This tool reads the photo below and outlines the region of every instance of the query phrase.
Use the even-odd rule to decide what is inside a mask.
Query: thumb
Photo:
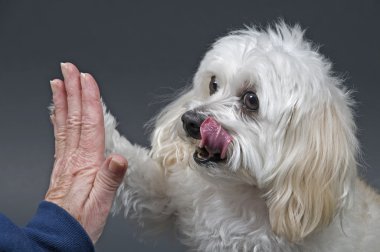
[[[94,190],[96,193],[98,198],[104,200],[105,202],[110,201],[112,202],[114,196],[119,186],[123,180],[128,164],[126,159],[119,155],[112,155],[107,158],[98,172],[95,179],[94,186]]]
[[[112,155],[107,158],[98,171],[96,175],[90,195],[85,203],[90,212],[86,214],[83,214],[82,224],[84,228],[89,235],[94,244],[95,244],[101,234],[106,222],[106,220],[111,208],[115,194],[124,177],[127,167],[127,160],[118,155]]]

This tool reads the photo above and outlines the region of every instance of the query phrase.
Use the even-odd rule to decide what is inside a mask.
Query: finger
[[[103,109],[101,103],[99,89],[97,84],[94,78],[90,74],[86,74],[82,73],[80,79],[81,77],[82,97],[82,124],[81,131],[80,140],[79,144],[80,148],[87,152],[94,153],[100,162],[104,160],[105,134],[103,113]]]
[[[67,109],[67,104],[65,87],[63,81],[59,80],[60,79],[56,79],[51,81],[51,87],[53,95],[54,113],[51,118],[54,127],[55,145],[55,158],[62,158],[64,151],[65,147],[66,131]]]
[[[66,125],[66,140],[65,153],[71,153],[77,149],[79,143],[81,124],[81,96],[80,75],[78,70],[73,64],[69,63],[61,63],[61,68],[64,79],[65,87],[67,95],[67,107],[68,109]]]
[[[98,172],[95,179],[94,184],[93,190],[91,191],[90,198],[98,201],[105,206],[111,207],[115,194],[118,188],[122,182],[126,172],[128,165],[128,163],[126,159],[119,155],[113,154],[107,158]]]

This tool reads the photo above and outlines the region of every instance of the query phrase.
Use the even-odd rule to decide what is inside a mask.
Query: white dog
[[[355,125],[351,107],[353,102],[339,79],[331,71],[331,65],[310,42],[304,40],[300,26],[290,27],[280,23],[266,30],[250,28],[232,33],[218,40],[204,57],[194,78],[192,87],[169,105],[157,116],[149,150],[132,144],[117,132],[115,119],[107,112],[105,120],[107,151],[119,153],[128,158],[130,166],[124,182],[119,190],[115,205],[115,210],[125,207],[126,214],[137,219],[141,224],[156,227],[174,220],[182,242],[196,250],[207,251],[380,251],[380,196],[357,177],[357,162],[358,144],[355,134]]]

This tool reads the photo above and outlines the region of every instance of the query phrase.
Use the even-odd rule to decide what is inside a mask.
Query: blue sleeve
[[[83,228],[72,216],[63,209],[56,205],[46,201],[41,202],[35,215],[25,228],[20,228],[15,225],[7,218],[3,215],[0,214],[0,251],[24,252],[65,251],[86,252],[95,251],[92,242]]]

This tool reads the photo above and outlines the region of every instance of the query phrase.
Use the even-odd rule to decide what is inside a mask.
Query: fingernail
[[[88,85],[87,78],[85,77],[87,77],[85,73],[80,73],[81,83],[82,90],[86,88]]]
[[[124,171],[126,167],[126,163],[122,160],[116,160],[120,158],[114,157],[113,157],[110,162],[109,167],[110,170],[115,173],[124,172]]]
[[[50,84],[52,92],[55,93],[55,92],[57,88],[57,82],[54,80],[50,80]]]
[[[62,62],[61,61],[60,65],[63,70],[63,68],[66,69],[67,68],[67,64]]]

